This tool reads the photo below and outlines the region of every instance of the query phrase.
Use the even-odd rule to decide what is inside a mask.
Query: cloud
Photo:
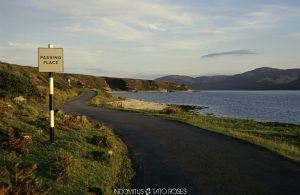
[[[95,36],[124,45],[124,42],[128,43],[137,44],[142,47],[151,47],[155,50],[175,50],[179,49],[186,50],[206,48],[216,42],[220,43],[243,38],[250,32],[267,30],[276,24],[280,18],[284,18],[290,16],[291,10],[286,8],[276,7],[262,7],[255,9],[249,9],[238,12],[232,16],[227,12],[234,12],[233,8],[229,8],[217,7],[212,10],[206,9],[205,6],[201,8],[194,8],[183,6],[179,4],[158,0],[154,1],[142,0],[91,0],[87,3],[83,1],[62,0],[44,0],[43,2],[36,0],[30,0],[31,4],[41,9],[50,10],[58,13],[55,15],[63,15],[62,24],[66,33],[89,35]]]
[[[30,0],[31,4],[39,9],[52,10],[57,13],[56,15],[62,14],[66,17],[63,17],[63,28],[67,33],[92,35],[112,41],[117,41],[121,43],[126,42],[150,47],[153,46],[160,47],[162,42],[166,45],[171,44],[174,39],[184,41],[186,40],[192,42],[191,38],[185,34],[185,30],[193,27],[197,17],[192,13],[175,4],[171,4],[161,1],[133,0],[92,0],[87,3],[79,1],[75,1],[67,0],[63,1],[57,0],[46,0],[42,2],[35,0]]]
[[[126,41],[133,42],[140,42],[142,43],[148,40],[148,38],[150,35],[149,33],[141,31],[135,28],[134,28],[127,24],[114,19],[108,18],[100,18],[97,24],[89,25],[90,26],[85,26],[78,24],[76,24],[72,26],[66,26],[65,29],[67,32],[78,33],[78,32],[92,34],[98,36],[109,38],[116,40]]]
[[[33,43],[28,43],[12,42],[8,42],[8,46],[19,49],[37,49],[40,45],[41,44]]]
[[[35,0],[31,0],[32,4],[41,8],[49,10],[50,9],[68,16],[71,20],[76,19],[92,21],[97,23],[100,18],[107,17],[112,18],[112,19],[129,23],[142,24],[146,23],[146,25],[150,21],[159,21],[184,25],[187,25],[193,23],[194,19],[188,12],[184,12],[179,8],[173,5],[162,3],[164,2],[159,2],[143,0],[91,0],[87,3],[82,1],[66,0],[63,1],[59,0],[45,0],[42,2]]]
[[[224,35],[227,33],[223,30],[217,29],[203,29],[205,30],[201,30],[200,33],[214,35]]]
[[[87,71],[96,74],[94,73],[98,74],[100,73],[103,74],[108,72],[102,68],[86,68],[85,70]]]
[[[271,48],[274,44],[268,44],[272,41],[279,44],[272,34],[291,33],[296,33],[297,19],[300,15],[299,8],[286,4],[287,7],[280,7],[281,3],[275,4],[256,1],[246,6],[235,0],[230,3],[225,3],[219,0],[206,3],[195,1],[143,0],[89,0],[87,4],[85,1],[62,0],[26,0],[25,7],[15,6],[31,14],[32,20],[27,19],[29,28],[25,28],[24,33],[13,35],[8,40],[12,42],[5,53],[1,52],[2,57],[16,57],[16,50],[20,55],[28,51],[20,48],[36,47],[36,45],[26,44],[32,39],[41,40],[39,34],[54,40],[58,40],[65,49],[65,58],[71,70],[75,67],[84,67],[88,65],[96,67],[99,65],[104,66],[108,73],[112,74],[112,67],[122,69],[126,66],[131,67],[130,71],[121,74],[130,76],[130,72],[147,70],[153,60],[153,68],[168,70],[171,65],[176,70],[182,70],[182,64],[188,64],[192,73],[199,65],[199,57],[207,53],[203,58],[211,58],[224,55],[248,55],[253,53],[243,50],[239,51],[221,50],[221,53],[211,54],[207,51],[217,52],[213,48],[229,48],[233,45],[239,45],[237,49],[256,48],[260,48],[262,43],[265,47],[264,50],[274,50],[275,59],[280,57],[275,49]],[[11,10],[6,17],[15,18],[10,24],[23,27],[23,20],[19,21],[18,11]],[[249,63],[258,64],[258,60],[264,61],[258,56],[249,56]],[[28,30],[35,31],[34,36],[28,37]],[[77,47],[89,47],[91,49],[78,49]],[[229,57],[225,63],[232,64]],[[295,38],[300,37],[295,34],[289,36]],[[74,48],[65,48],[75,44]],[[94,49],[103,50],[95,53]],[[95,72],[98,70],[85,70],[80,71],[91,71]],[[210,63],[215,63],[214,59]],[[15,20],[19,23],[14,24]]]
[[[0,56],[0,61],[5,62],[9,61],[8,60],[7,58],[3,57]]]
[[[145,27],[147,29],[158,31],[166,31],[166,29],[158,26],[154,24],[141,24],[141,26]]]
[[[249,50],[233,50],[235,51],[230,51],[224,52],[212,53],[201,56],[204,58],[212,58],[221,56],[230,55],[250,55],[255,54],[257,53]]]
[[[83,31],[81,27],[80,28],[80,24],[75,24],[71,26],[66,26],[64,29],[68,32],[82,32]]]
[[[287,24],[290,21],[300,16],[300,12],[299,8],[295,8],[283,6],[275,5],[270,5],[266,6],[261,6],[257,8],[253,9],[249,9],[245,11],[241,12],[236,12],[236,15],[222,15],[215,17],[217,22],[219,20],[227,22],[227,25],[223,27],[220,24],[216,26],[217,32],[220,31],[227,35],[235,35],[243,33],[248,33],[268,31],[272,30],[272,29],[280,27]]]

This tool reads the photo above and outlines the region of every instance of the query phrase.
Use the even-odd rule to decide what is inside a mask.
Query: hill
[[[172,82],[183,84],[193,89],[200,90],[300,90],[300,69],[287,69],[285,70],[266,67],[262,67],[257,69],[239,74],[233,75],[202,76],[198,77],[192,77],[177,75],[172,75],[158,78],[157,80]]]
[[[86,88],[105,89],[109,91],[123,90],[130,91],[148,91],[152,90],[159,91],[184,91],[188,89],[185,85],[168,82],[162,81],[145,80],[137,79],[119,78],[103,77],[94,76],[79,74],[66,74],[56,73],[55,76],[55,87],[61,90],[65,90],[71,88]],[[4,75],[8,73],[12,73],[16,75],[22,76],[22,78],[30,80],[34,85],[45,90],[48,85],[48,75],[45,73],[39,73],[38,68],[34,67],[23,66],[0,62],[0,70]]]
[[[49,135],[48,89],[48,74],[39,74],[37,68],[21,66],[0,62],[0,177],[0,194],[59,194],[63,193],[68,194],[113,194],[113,188],[130,188],[130,181],[135,173],[128,157],[126,145],[115,135],[111,129],[104,124],[90,120],[85,116],[64,113],[62,110],[56,109],[55,114],[55,144],[50,144]],[[81,86],[89,85],[95,88],[102,86],[101,80],[91,76],[64,74],[55,74],[55,105],[59,105],[62,101],[78,95]]]

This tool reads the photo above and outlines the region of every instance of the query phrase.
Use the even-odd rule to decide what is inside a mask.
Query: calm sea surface
[[[157,92],[135,93],[115,93],[112,95],[122,97],[162,103],[204,106],[209,107],[198,111],[199,113],[210,114],[214,114],[218,116],[223,116],[237,118],[252,119],[260,121],[279,122],[298,124],[300,124],[300,91],[201,91],[199,92],[190,92],[192,93],[181,92],[163,93]]]

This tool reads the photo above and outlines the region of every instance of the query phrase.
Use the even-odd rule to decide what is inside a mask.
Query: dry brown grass
[[[12,106],[8,104],[1,100],[0,101],[0,117],[3,118],[1,117],[6,117],[10,112],[12,110]]]
[[[1,145],[3,146],[7,146],[9,149],[10,153],[15,154],[20,154],[24,155],[28,153],[29,151],[27,147],[31,142],[32,141],[29,137],[23,136],[20,135],[18,131],[18,130],[13,129],[9,129],[8,138],[7,140],[2,141]]]
[[[92,124],[91,123],[86,116],[78,115],[69,115],[65,114],[61,111],[58,111],[57,113],[58,121],[57,128],[60,130],[66,131],[70,130],[70,128],[79,130],[79,129],[91,127]]]
[[[59,181],[66,177],[67,175],[71,173],[72,169],[72,166],[74,162],[73,156],[68,154],[66,155],[59,155],[55,161],[50,164],[50,174],[53,178],[54,176],[55,181]]]
[[[39,178],[34,177],[34,172],[37,168],[37,165],[35,164],[29,167],[24,165],[21,163],[16,163],[16,164],[8,168],[8,169],[10,173],[10,182],[0,184],[0,194],[7,195],[19,195],[24,194],[28,195],[39,194],[46,194],[50,191],[49,187],[43,184]]]

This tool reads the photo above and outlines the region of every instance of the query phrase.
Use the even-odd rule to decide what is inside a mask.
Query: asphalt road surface
[[[193,194],[197,195],[206,194],[278,194],[300,194],[300,165],[290,161],[258,146],[253,145],[242,141],[178,122],[152,117],[146,116],[136,113],[125,112],[93,107],[85,105],[86,101],[95,95],[95,92],[89,91],[83,97],[68,102],[63,105],[63,109],[68,112],[85,115],[92,119],[105,123],[127,144],[136,174],[133,183],[133,188],[137,189],[156,188],[163,190],[172,189],[172,194],[184,194],[186,189],[187,194]]]

